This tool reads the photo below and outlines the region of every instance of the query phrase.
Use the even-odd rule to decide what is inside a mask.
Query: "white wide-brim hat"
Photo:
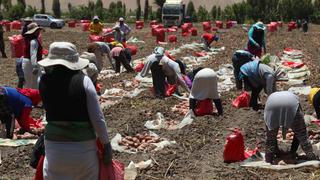
[[[44,67],[48,67],[58,65],[62,65],[66,67],[71,70],[79,70],[83,69],[89,64],[89,60],[81,58],[80,58],[75,45],[71,43],[67,42],[55,42],[51,44],[50,44],[48,57],[38,62],[39,65]]]

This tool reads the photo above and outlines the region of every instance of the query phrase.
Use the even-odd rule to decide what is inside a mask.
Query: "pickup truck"
[[[49,27],[53,29],[56,28],[62,28],[65,24],[64,20],[60,19],[57,19],[51,16],[52,15],[42,14],[35,14],[33,17],[33,22],[35,22],[40,26],[45,27]]]

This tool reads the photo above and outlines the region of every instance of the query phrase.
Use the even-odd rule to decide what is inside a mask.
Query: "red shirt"
[[[215,36],[214,35],[209,33],[206,33],[202,35],[202,39],[203,38],[207,41],[213,41]]]

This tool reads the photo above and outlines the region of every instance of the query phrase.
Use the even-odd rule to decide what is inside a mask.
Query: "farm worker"
[[[201,70],[203,69],[203,67],[199,67],[195,69],[194,69],[188,73],[187,74],[187,75],[192,82],[194,81],[194,78],[197,73]]]
[[[208,99],[213,100],[218,111],[218,115],[222,115],[223,114],[223,110],[221,101],[218,90],[218,79],[217,75],[212,69],[208,68],[204,68],[195,74],[192,86],[190,95],[189,96],[189,108],[193,110],[197,109],[197,102],[202,101]]]
[[[18,76],[18,82],[17,87],[19,88],[23,88],[25,81],[24,75],[22,67],[23,62],[23,58],[17,58],[16,61],[16,72]],[[25,37],[25,33],[28,31],[28,27],[27,27],[31,22],[32,24],[32,19],[29,17],[23,19],[23,26],[21,34],[24,38]]]
[[[38,62],[43,59],[42,58],[42,46],[39,40],[40,31],[44,29],[40,28],[36,23],[32,23],[28,25],[28,30],[25,34],[25,42],[24,57],[22,65],[23,71],[24,73],[25,83],[24,87],[27,88],[38,89],[38,78],[40,77],[41,73],[40,69],[37,63]]]
[[[255,110],[259,110],[258,101],[259,95],[262,89],[264,89],[266,94],[269,95],[276,91],[276,77],[275,73],[272,68],[264,64],[260,63],[260,61],[256,60],[249,62],[240,67],[240,71],[239,80],[244,79],[244,84],[245,82],[246,86],[250,88],[252,93],[251,92],[250,107],[251,107]]]
[[[32,110],[33,106],[37,106],[41,102],[41,98],[38,90],[32,89],[18,89],[6,86],[0,86],[0,119],[3,125],[5,123],[6,131],[6,138],[13,138],[13,131],[15,127],[15,118],[19,124],[23,131],[28,132],[35,134],[41,133],[38,128],[40,127],[36,121],[32,118],[30,114]]]
[[[125,18],[121,17],[119,19],[119,25],[120,31],[124,33],[124,38],[122,42],[126,42],[126,40],[129,35],[131,31],[130,25],[129,27],[125,22],[124,24],[124,19]]]
[[[7,58],[7,56],[5,52],[5,45],[3,36],[4,32],[4,30],[2,24],[0,24],[0,49],[2,56],[2,58]]]
[[[142,70],[140,76],[144,77],[148,74],[149,70],[151,70],[153,83],[153,88],[154,86],[156,96],[163,97],[165,97],[165,91],[166,78],[168,83],[172,85],[176,84],[182,86],[187,92],[191,92],[190,91],[186,83],[183,78],[180,67],[178,63],[170,59],[165,55],[165,51],[163,47],[156,47],[153,53],[147,58],[147,62]],[[179,94],[179,91],[175,93]]]
[[[80,71],[89,64],[89,60],[80,58],[75,45],[67,42],[55,42],[50,45],[48,57],[38,63],[45,68],[46,73],[41,78],[39,88],[46,114],[48,124],[46,125],[44,142],[45,146],[45,155],[43,171],[43,176],[45,180],[58,179],[99,179],[99,163],[96,142],[97,136],[104,147],[103,160],[105,164],[110,164],[112,160],[112,154],[103,112],[101,111],[96,90],[90,78],[85,75]]]
[[[238,90],[242,90],[242,84],[243,84],[242,80],[239,79],[239,75],[241,66],[253,60],[254,60],[254,56],[249,52],[244,50],[237,50],[233,55],[232,60],[234,71],[234,75],[236,83],[236,86]]]
[[[299,18],[298,20],[296,20],[297,27],[299,30],[302,26],[302,22]]]
[[[88,44],[87,49],[87,51],[90,53],[94,53],[96,57],[97,63],[96,63],[99,73],[100,73],[103,67],[103,59],[105,55],[109,61],[109,62],[113,69],[115,69],[114,65],[112,61],[112,57],[110,55],[110,47],[111,45],[107,43],[103,42],[95,42]]]
[[[88,66],[83,69],[82,72],[90,78],[94,85],[96,85],[99,72],[99,71],[97,67],[97,59],[95,55],[96,54],[85,52],[81,54],[80,58],[81,58],[89,60],[89,62]]]
[[[114,30],[110,32],[105,34],[104,36],[107,36],[113,34],[114,38],[114,40],[120,43],[126,42],[125,38],[125,34],[121,31],[119,26],[115,26],[113,29]]]
[[[213,41],[218,41],[219,39],[220,38],[216,35],[208,33],[206,33],[201,36],[201,40],[204,44],[204,47],[205,51],[210,51],[211,46],[210,46]]]
[[[104,27],[102,23],[101,23],[99,18],[98,16],[94,16],[93,20],[90,24],[89,27],[89,31],[91,35],[98,35],[103,31],[103,27]]]
[[[312,88],[309,94],[308,99],[311,104],[314,107],[317,119],[320,119],[320,88]]]
[[[133,68],[131,66],[129,61],[126,56],[124,47],[117,46],[112,48],[110,54],[115,60],[115,71],[116,73],[120,73],[120,69],[121,63],[127,71],[128,72],[132,73],[135,72]]]
[[[256,56],[261,57],[262,53],[262,47],[264,51],[265,54],[266,52],[266,28],[262,22],[258,22],[252,26],[249,31],[248,34],[249,41],[248,42],[248,51],[252,54]]]
[[[26,32],[28,31],[28,27],[27,26],[31,23],[32,23],[33,20],[29,17],[27,17],[23,19],[23,26],[21,34],[24,38]]]
[[[302,28],[303,32],[308,32],[309,27],[308,26],[308,21],[304,19],[302,22]]]
[[[299,97],[290,92],[286,91],[282,91],[273,93],[268,97],[265,108],[264,113],[264,120],[266,124],[267,128],[266,149],[266,162],[273,163],[273,160],[276,158],[279,151],[277,143],[277,136],[279,128],[282,127],[282,134],[285,135],[287,130],[290,128],[294,131],[294,136],[290,151],[291,155],[296,155],[296,152],[300,144],[302,149],[306,154],[307,160],[318,160],[318,158],[313,152],[312,146],[308,140],[308,135],[304,119],[304,115],[299,102]]]

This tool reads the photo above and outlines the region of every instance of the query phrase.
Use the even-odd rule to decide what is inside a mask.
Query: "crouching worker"
[[[145,77],[148,73],[151,68],[151,70],[154,90],[157,97],[165,97],[166,95],[166,84],[174,85],[176,84],[181,86],[188,92],[190,91],[186,83],[183,78],[180,67],[178,63],[170,59],[165,55],[164,54],[165,52],[163,47],[156,47],[153,54],[151,55],[147,58],[147,62],[142,70],[140,76]],[[176,92],[179,96],[180,93],[177,90]]]
[[[212,50],[210,50],[212,42],[214,41],[218,41],[219,39],[220,38],[216,35],[208,33],[206,33],[202,35],[201,40],[203,44],[204,42],[204,50],[209,52]]]
[[[127,72],[132,73],[134,73],[135,72],[131,65],[130,64],[129,60],[127,58],[126,51],[125,53],[125,48],[118,46],[114,47],[113,47],[110,53],[111,57],[113,57],[115,60],[115,71],[116,73],[120,73],[120,69],[121,65],[122,64],[127,71]]]
[[[242,65],[246,64],[246,63],[251,61],[254,60],[254,56],[249,52],[244,50],[237,50],[234,54],[232,58],[232,60],[234,71],[234,75],[236,84],[236,88],[239,90],[242,90],[243,86],[243,82],[242,78],[240,81],[239,77],[240,69]],[[246,86],[245,88],[247,90],[248,90]]]
[[[6,133],[6,138],[13,138],[13,131],[15,127],[15,119],[17,120],[22,131],[27,132],[34,134],[40,134],[41,129],[37,129],[36,121],[30,116],[33,106],[37,106],[41,102],[41,98],[38,90],[30,89],[18,89],[10,87],[4,86],[0,86],[0,119],[3,125],[5,123]]]
[[[94,43],[89,43],[87,47],[87,51],[90,53],[94,53],[96,57],[96,65],[98,69],[99,73],[100,73],[103,67],[103,60],[105,56],[106,56],[109,61],[109,62],[113,69],[115,69],[114,65],[112,61],[112,57],[110,55],[110,44],[104,43],[106,42],[92,42]]]
[[[80,71],[89,64],[89,60],[80,58],[75,45],[67,42],[53,42],[49,48],[49,56],[38,64],[45,68],[46,74],[41,77],[39,88],[46,114],[48,124],[46,125],[44,141],[45,151],[45,155],[43,171],[43,176],[45,180],[56,179],[99,179],[99,161],[97,151],[96,139],[98,138],[104,146],[103,160],[106,165],[112,163],[112,151],[103,114],[100,107],[96,91],[93,84],[90,79]]]
[[[189,108],[193,110],[195,114],[200,116],[203,115],[207,115],[212,114],[213,110],[212,103],[212,99],[218,111],[218,115],[222,115],[223,113],[223,109],[222,105],[218,91],[218,79],[217,75],[213,70],[208,68],[204,68],[199,71],[195,74],[189,98]],[[206,109],[208,110],[203,110]]]
[[[312,88],[309,94],[309,95],[308,99],[311,104],[311,106],[312,104],[315,110],[315,117],[318,119],[320,119],[320,88]]]
[[[264,89],[266,94],[269,95],[276,91],[276,75],[272,68],[264,64],[260,63],[260,61],[256,60],[255,61],[249,62],[243,65],[240,69],[240,75],[239,79],[244,79],[245,86],[249,87],[251,89],[251,93],[250,106],[251,107],[255,110],[259,110],[258,100],[260,92]]]
[[[279,128],[282,127],[282,132],[285,136],[287,129],[291,128],[294,132],[294,136],[290,151],[293,156],[296,156],[296,152],[300,144],[302,149],[306,154],[307,160],[318,160],[318,158],[313,152],[312,146],[308,140],[308,135],[304,119],[304,115],[300,106],[299,97],[290,92],[286,91],[282,91],[280,92],[276,92],[270,95],[266,103],[264,114],[264,119],[267,127],[266,152],[266,162],[273,163],[273,160],[276,158],[280,151],[279,151],[277,143],[277,136]]]

